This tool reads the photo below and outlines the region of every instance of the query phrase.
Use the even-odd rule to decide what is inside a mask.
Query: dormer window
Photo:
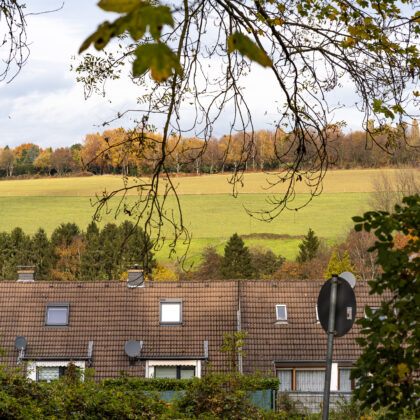
[[[281,304],[277,304],[279,305],[276,305],[276,320],[279,322],[287,322],[287,309],[286,305]]]
[[[162,299],[160,302],[160,325],[180,325],[182,322],[182,299]]]
[[[45,325],[50,326],[57,327],[68,326],[69,322],[69,303],[48,303],[46,309],[46,314]]]

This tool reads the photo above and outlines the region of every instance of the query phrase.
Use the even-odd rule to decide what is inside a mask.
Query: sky
[[[87,134],[101,132],[105,129],[101,124],[106,120],[112,119],[119,111],[135,108],[135,101],[138,93],[133,90],[133,86],[125,77],[108,85],[106,98],[95,95],[85,101],[82,84],[76,82],[76,73],[70,71],[70,66],[78,63],[79,56],[77,52],[83,40],[92,33],[101,22],[113,19],[110,15],[102,11],[96,5],[96,1],[86,0],[68,0],[64,2],[57,0],[38,0],[29,4],[27,11],[34,13],[62,8],[51,13],[31,15],[27,17],[27,29],[31,52],[28,62],[15,79],[11,83],[0,82],[0,147],[8,146],[12,147],[28,142],[37,144],[41,147],[63,147],[82,142]],[[254,120],[254,126],[258,129],[270,129],[275,113],[276,93],[271,87],[274,82],[269,71],[256,65],[246,81],[246,89]],[[349,129],[357,130],[361,128],[362,117],[352,105],[335,113],[335,119],[346,119]],[[345,104],[353,104],[355,100],[352,88],[349,84],[341,90],[340,96]],[[222,118],[214,128],[214,134],[217,138],[229,131],[228,118]],[[125,119],[110,126],[111,128],[122,126],[130,129],[130,119]],[[188,112],[183,116],[188,120]]]

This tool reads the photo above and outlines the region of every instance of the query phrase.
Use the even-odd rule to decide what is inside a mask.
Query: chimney
[[[130,288],[144,287],[145,285],[144,276],[144,272],[142,269],[138,269],[138,268],[137,264],[134,269],[128,269],[128,274],[127,287]]]
[[[35,280],[35,272],[34,267],[30,266],[18,266],[18,277],[17,282],[34,282]]]

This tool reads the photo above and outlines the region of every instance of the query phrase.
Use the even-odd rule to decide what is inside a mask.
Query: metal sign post
[[[333,349],[333,342],[334,338],[342,337],[350,330],[354,322],[356,314],[356,300],[354,292],[348,281],[335,273],[330,280],[325,282],[320,291],[317,304],[320,323],[323,329],[328,334],[324,392],[323,401],[323,413],[322,420],[328,420],[329,412],[329,406]]]
[[[333,349],[333,341],[334,337],[336,304],[337,300],[337,293],[338,277],[336,274],[332,276],[331,282],[330,303],[329,308],[328,329],[327,350],[327,354],[325,375],[325,379],[323,401],[323,411],[322,420],[328,420],[329,414],[329,404],[330,394],[331,374],[332,365]]]

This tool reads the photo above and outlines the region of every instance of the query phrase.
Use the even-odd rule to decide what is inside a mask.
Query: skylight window
[[[45,326],[68,326],[69,322],[69,303],[48,303],[46,310],[46,317]]]
[[[165,299],[160,301],[160,325],[178,325],[182,323],[182,299]]]
[[[318,307],[316,304],[315,308],[316,316],[316,322],[319,323],[320,323],[319,318]]]
[[[280,305],[276,305],[276,317],[277,321],[283,321],[283,322],[287,321],[287,310],[286,305],[282,305],[278,304]]]

